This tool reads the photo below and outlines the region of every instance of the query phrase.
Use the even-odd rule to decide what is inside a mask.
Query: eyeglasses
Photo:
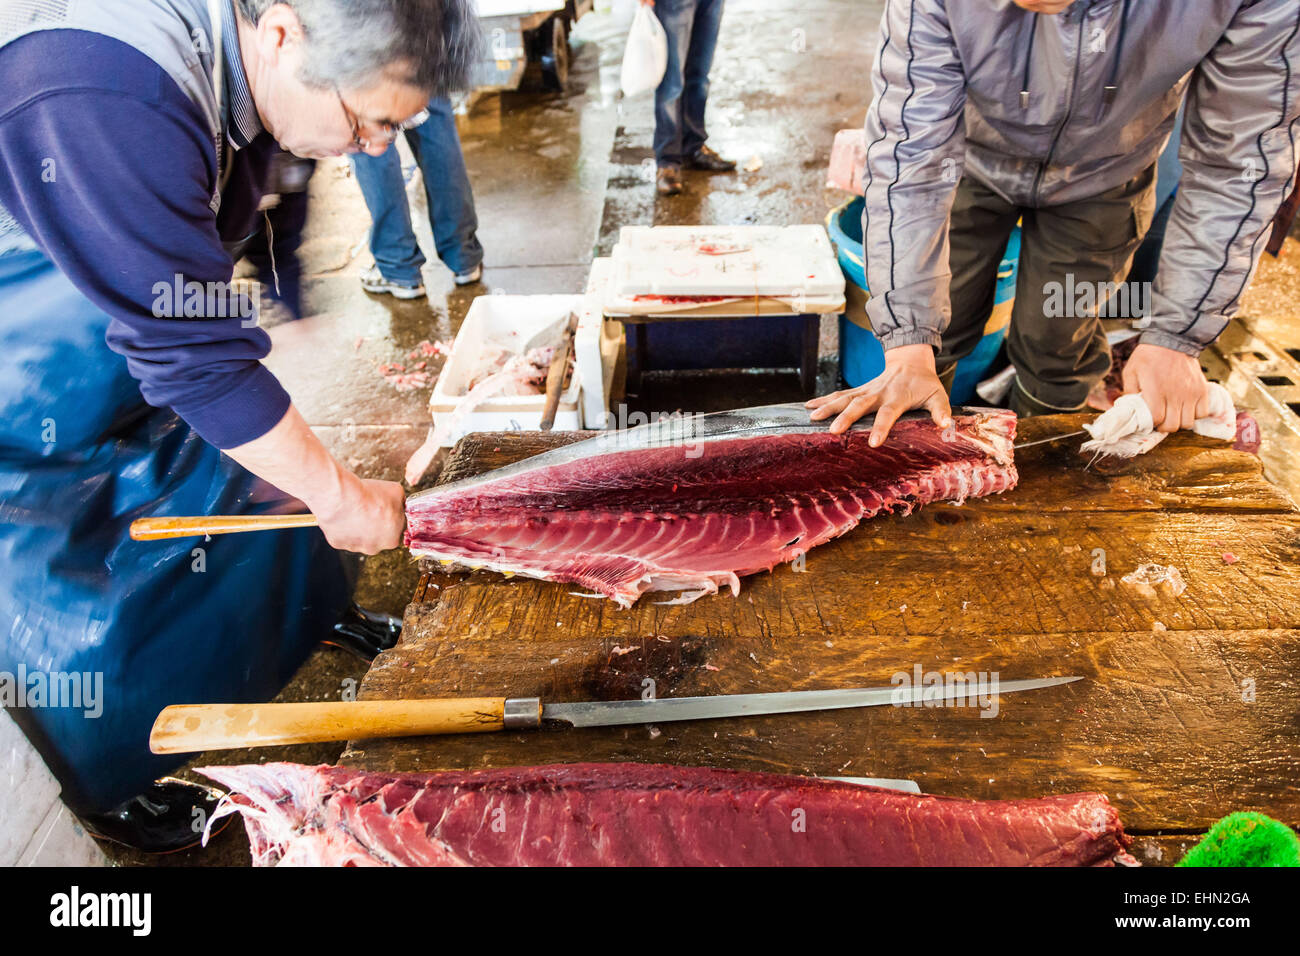
[[[399,133],[414,130],[429,119],[430,112],[426,109],[397,124],[382,123],[376,124],[382,130],[381,137],[376,139],[388,146],[394,142]],[[361,136],[361,121],[347,105],[337,85],[334,90],[352,132],[353,144],[363,152],[371,146],[371,140]]]

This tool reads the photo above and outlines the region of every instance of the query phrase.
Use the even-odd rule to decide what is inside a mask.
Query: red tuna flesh
[[[1101,793],[1082,793],[1023,800],[981,801],[914,795],[826,779],[648,764],[581,764],[424,774],[389,774],[323,766],[271,763],[200,769],[233,792],[214,816],[243,814],[256,865],[535,866],[745,866],[797,865],[964,866],[1093,866],[1132,861],[1118,815]]]
[[[408,501],[406,543],[413,553],[459,564],[585,586],[627,608],[648,590],[695,590],[685,601],[728,585],[738,594],[740,576],[771,569],[853,529],[859,522],[885,511],[908,513],[923,503],[1001,493],[1017,482],[1012,449],[1016,419],[1011,411],[992,410],[954,416],[955,428],[943,433],[926,417],[898,421],[883,448],[869,448],[867,429],[832,436],[824,427],[586,454],[539,456],[537,468],[516,467],[413,497]]]

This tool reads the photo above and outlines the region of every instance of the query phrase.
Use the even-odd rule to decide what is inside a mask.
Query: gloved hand
[[[1092,438],[1081,446],[1081,451],[1115,457],[1130,458],[1150,450],[1166,437],[1166,432],[1157,431],[1153,414],[1142,393],[1123,395],[1105,412],[1092,423],[1083,426]],[[1230,395],[1224,387],[1216,383],[1207,383],[1206,414],[1192,422],[1192,429],[1196,434],[1230,441],[1236,437],[1236,412]]]
[[[1143,393],[1156,428],[1162,432],[1171,433],[1182,428],[1191,429],[1195,421],[1209,415],[1207,384],[1197,358],[1178,351],[1150,344],[1139,344],[1123,367],[1122,378],[1125,393]]]

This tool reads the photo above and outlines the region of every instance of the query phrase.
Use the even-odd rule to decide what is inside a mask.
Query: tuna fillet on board
[[[386,774],[335,767],[273,764],[201,768],[201,772],[232,790],[212,819],[237,811],[243,815],[256,865],[537,866],[770,866],[774,865],[1013,866],[1094,866],[1133,862],[1118,815],[1103,794],[1083,793],[1013,801],[977,801],[908,794],[827,779],[648,764],[580,764],[423,774]]]
[[[924,503],[1001,493],[1017,484],[1012,448],[1016,416],[1005,410],[957,409],[953,429],[939,430],[925,414],[909,413],[897,423],[882,448],[868,447],[869,418],[842,435],[831,435],[826,423],[812,423],[802,405],[779,405],[668,420],[593,437],[476,477],[433,488],[408,499],[406,543],[414,554],[457,564],[585,586],[627,608],[647,591],[690,591],[674,603],[683,603],[727,585],[738,595],[740,577],[788,562],[882,512],[909,512]]]

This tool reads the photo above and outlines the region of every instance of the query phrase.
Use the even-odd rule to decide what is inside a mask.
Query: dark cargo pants
[[[961,180],[950,217],[951,321],[936,361],[943,372],[977,346],[994,303],[997,271],[1008,239],[1017,221],[1023,219],[1018,278],[1007,343],[1009,356],[1018,373],[1011,406],[1021,415],[1083,410],[1088,392],[1110,370],[1111,358],[1101,318],[1107,302],[1104,294],[1122,284],[1153,216],[1155,166],[1126,183],[1088,199],[1049,207],[1027,208],[1009,203],[969,175]],[[1092,289],[1090,305],[1084,289]]]

